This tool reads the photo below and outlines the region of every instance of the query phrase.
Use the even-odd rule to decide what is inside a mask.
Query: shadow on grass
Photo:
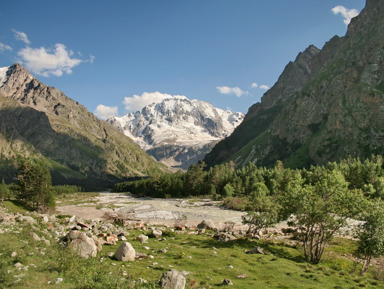
[[[232,241],[224,242],[220,242],[216,239],[212,238],[213,239],[204,240],[199,242],[201,247],[210,248],[214,247],[219,249],[232,248],[238,247],[242,248],[246,251],[252,250],[253,248],[258,247],[262,248],[266,254],[271,254],[278,258],[282,258],[293,261],[297,263],[307,263],[307,261],[304,257],[299,249],[292,248],[291,246],[284,244],[277,244],[270,242],[267,240],[254,240],[246,238],[240,238]]]

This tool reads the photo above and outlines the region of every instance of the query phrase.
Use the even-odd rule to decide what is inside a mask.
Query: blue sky
[[[252,104],[259,101],[266,89],[274,84],[289,61],[293,61],[299,53],[312,44],[320,48],[335,35],[342,36],[346,33],[348,18],[360,12],[365,5],[365,0],[162,0],[127,0],[123,1],[73,0],[62,1],[42,0],[4,0],[0,7],[0,67],[9,66],[16,62],[22,63],[35,76],[44,83],[57,88],[103,118],[111,114],[123,115],[153,100],[180,95],[193,99],[205,100],[217,107],[245,113]]]

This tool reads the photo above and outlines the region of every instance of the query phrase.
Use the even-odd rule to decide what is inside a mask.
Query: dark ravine
[[[221,142],[206,156],[205,161],[209,166],[231,160],[235,161],[237,166],[242,166],[250,162],[265,166],[273,165],[277,160],[281,160],[289,167],[304,167],[313,164],[323,164],[329,161],[336,161],[350,156],[355,157],[366,158],[373,154],[384,154],[384,129],[382,125],[384,118],[384,0],[368,0],[365,8],[360,15],[352,20],[344,37],[334,37],[320,50],[310,45],[305,51],[299,54],[295,61],[288,64],[276,83],[263,97],[261,102],[254,105],[250,108],[243,122],[230,137]]]
[[[11,177],[11,173],[17,155],[41,157],[50,165],[54,183],[71,183],[83,185],[106,184],[129,177],[153,175],[166,170],[165,166],[161,165],[148,155],[128,137],[123,134],[106,122],[98,119],[83,106],[68,97],[57,89],[43,84],[34,77],[20,64],[14,64],[8,69],[6,82],[0,87],[0,134],[2,167],[1,172],[10,172],[6,177]]]

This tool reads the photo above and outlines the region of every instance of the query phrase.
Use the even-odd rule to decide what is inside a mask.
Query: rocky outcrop
[[[369,0],[360,15],[352,20],[344,37],[334,37],[326,43],[321,51],[311,46],[297,56],[296,61],[287,65],[276,84],[264,95],[261,102],[251,107],[242,124],[237,127],[232,135],[215,146],[211,153],[206,156],[205,161],[209,166],[231,160],[239,167],[251,162],[264,166],[271,166],[278,160],[282,160],[287,167],[300,167],[340,160],[349,156],[365,158],[373,154],[384,154],[384,131],[382,124],[384,117],[384,71],[383,61],[384,57],[384,16],[383,1]]]
[[[52,164],[52,175],[54,183],[66,183],[71,182],[83,185],[114,182],[121,178],[136,176],[144,176],[166,169],[151,158],[130,139],[106,122],[99,120],[83,106],[68,97],[56,88],[47,86],[35,78],[21,64],[14,64],[6,70],[6,77],[1,80],[0,93],[0,117],[2,121],[0,125],[0,143],[3,149],[0,155],[3,166],[18,154],[35,156],[44,158]],[[8,167],[3,171],[12,169]]]

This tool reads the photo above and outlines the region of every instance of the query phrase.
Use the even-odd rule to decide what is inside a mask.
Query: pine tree
[[[51,178],[49,170],[44,164],[41,160],[27,159],[21,159],[19,162],[17,175],[16,177],[19,191],[17,198],[27,207],[33,210],[40,211],[44,212],[51,208],[55,207],[54,194],[51,184]]]

